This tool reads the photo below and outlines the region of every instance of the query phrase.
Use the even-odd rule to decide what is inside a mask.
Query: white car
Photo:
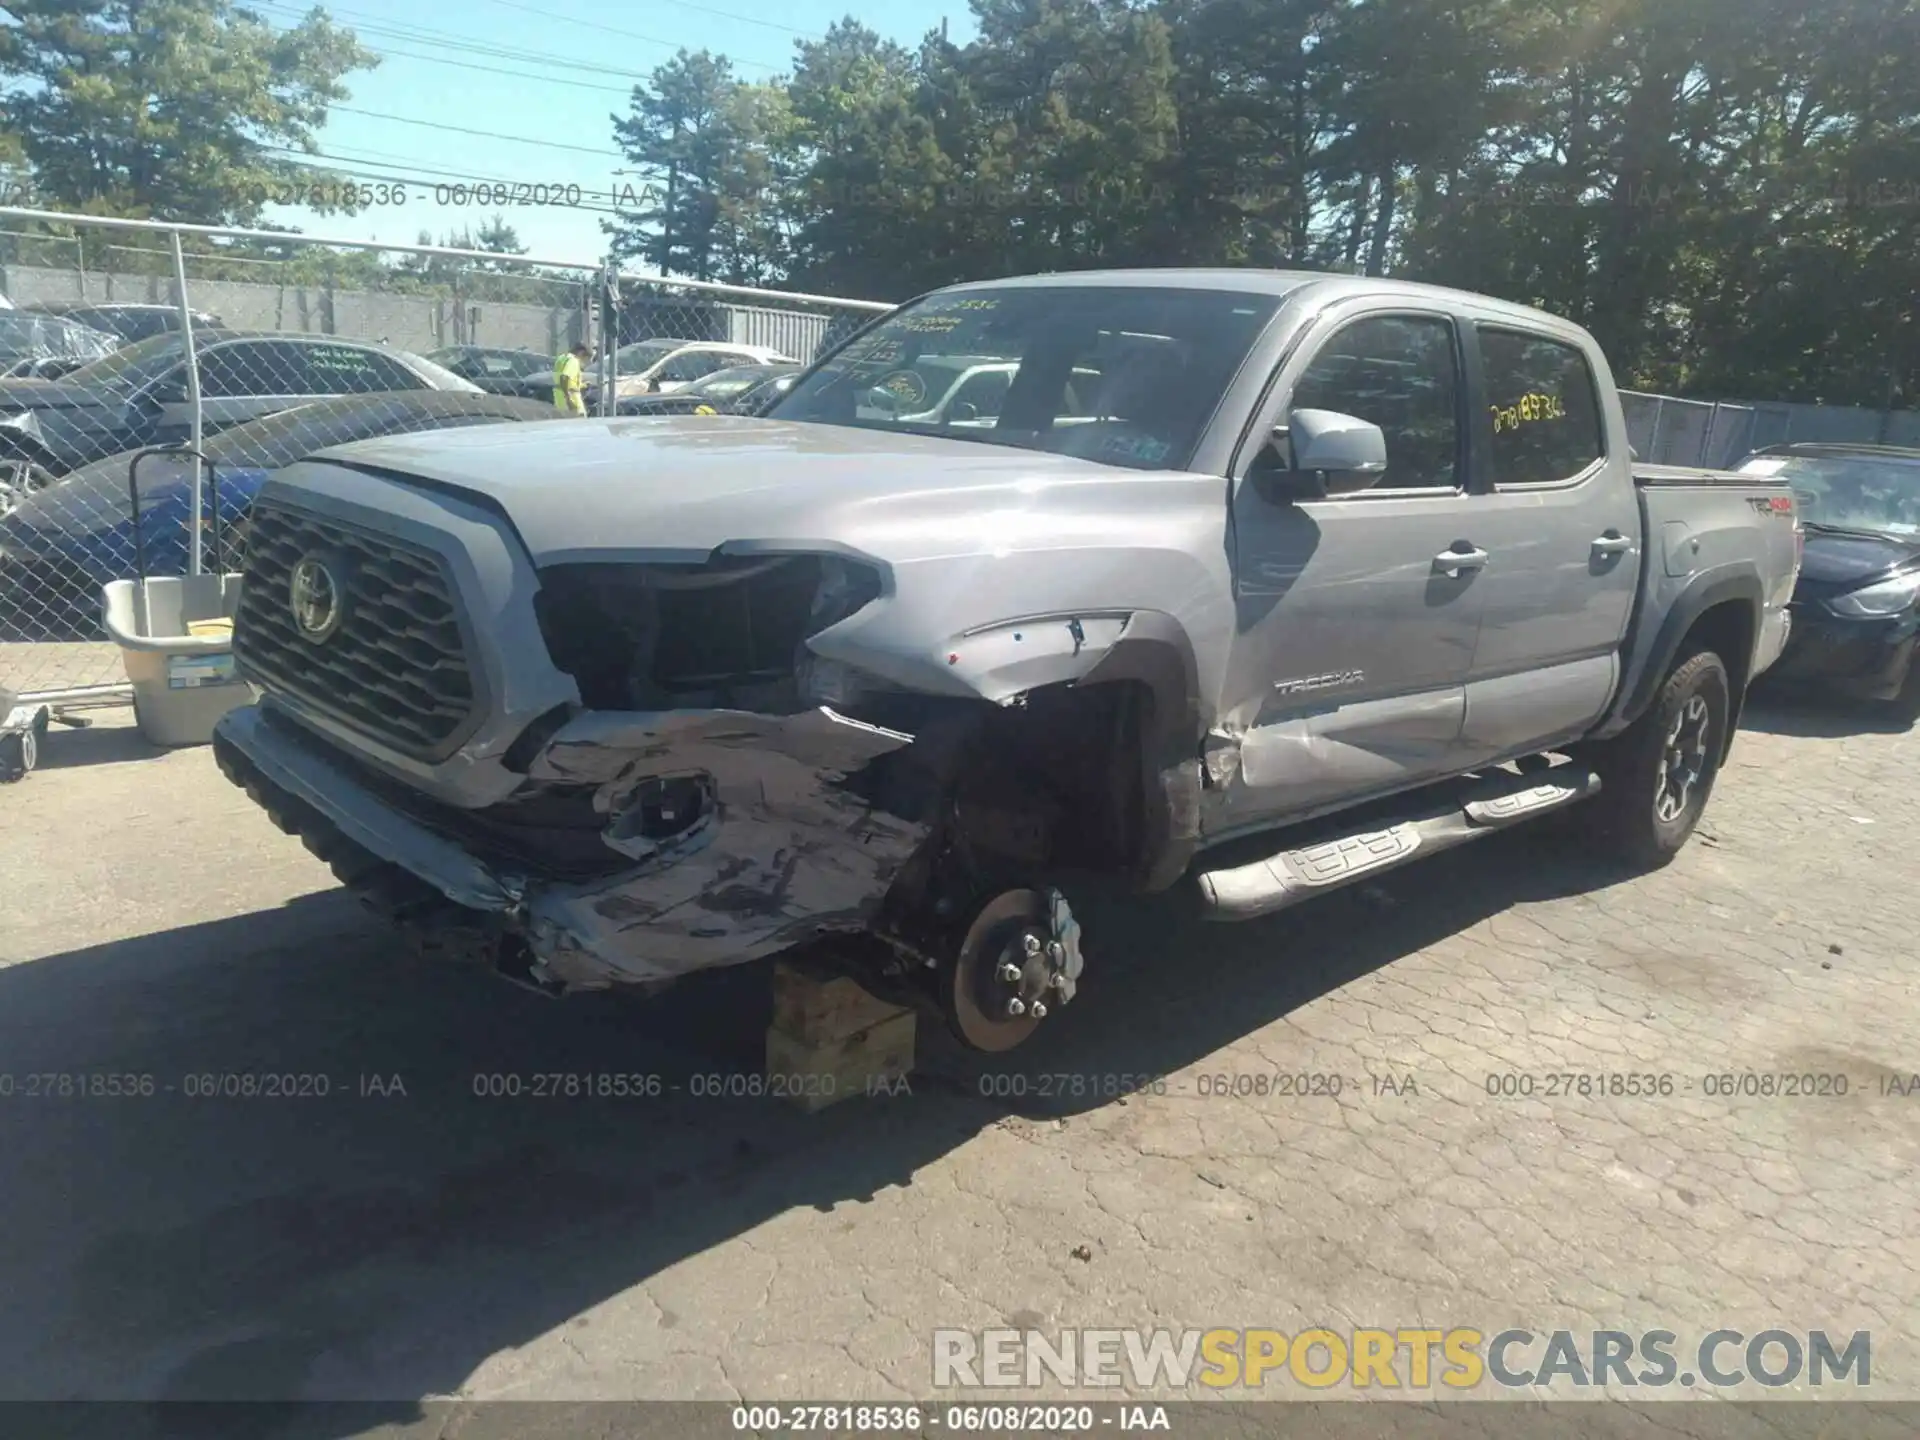
[[[641,395],[672,393],[718,370],[746,365],[799,364],[797,360],[773,348],[725,342],[701,342],[672,339],[651,339],[624,346],[615,353],[617,399]]]

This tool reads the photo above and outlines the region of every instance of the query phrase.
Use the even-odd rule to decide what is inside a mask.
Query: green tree
[[[7,0],[12,22],[0,27],[0,83],[7,91],[5,127],[17,141],[38,195],[49,204],[90,213],[214,223],[255,222],[276,181],[321,178],[285,157],[290,153],[312,153],[329,104],[346,96],[343,77],[378,60],[317,9],[291,30],[279,32],[228,0]]]
[[[1690,392],[1883,404],[1920,393],[1920,0],[1355,0],[973,0],[980,36],[964,47],[934,33],[913,50],[848,19],[797,48],[791,77],[747,92],[715,56],[681,57],[640,92],[621,139],[657,183],[623,232],[626,249],[677,271],[900,299],[943,282],[1021,271],[1132,263],[1290,266],[1389,274],[1458,285],[1563,313],[1595,330],[1625,383]]]
[[[682,51],[634,88],[629,115],[613,118],[615,140],[643,178],[642,186],[616,189],[617,219],[603,223],[617,258],[641,258],[664,275],[677,273],[708,281],[723,271],[732,276],[766,278],[775,262],[770,249],[774,233],[763,211],[785,122],[784,96],[768,88],[748,86],[734,79],[729,61],[708,52]]]

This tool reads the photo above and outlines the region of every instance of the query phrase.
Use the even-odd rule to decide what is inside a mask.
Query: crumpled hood
[[[1147,472],[994,444],[826,425],[742,418],[677,417],[556,421],[374,439],[326,450],[307,463],[332,462],[477,496],[508,518],[537,564],[622,559],[698,562],[729,541],[852,549],[884,559],[905,560],[1031,546],[1040,539],[1070,546],[1078,537],[1065,517],[1124,514],[1138,521],[1151,495],[1201,486],[1218,495],[1225,481],[1178,472]],[[298,486],[305,465],[293,465],[268,484]]]

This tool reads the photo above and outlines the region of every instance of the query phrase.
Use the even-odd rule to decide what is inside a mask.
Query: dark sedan
[[[460,344],[428,352],[426,357],[490,393],[551,400],[555,356],[527,349]]]
[[[1920,450],[1861,445],[1793,444],[1772,447],[1748,457],[1738,468],[1744,473],[1784,476],[1795,492],[1805,531],[1804,561],[1793,599],[1793,628],[1788,648],[1767,676],[1769,683],[1805,687],[1895,703],[1907,716],[1920,718],[1920,666],[1913,661],[1920,628]]]
[[[643,416],[705,414],[758,415],[789,389],[804,367],[796,363],[771,363],[733,367],[721,370],[671,393],[630,396],[617,401],[620,416]]]
[[[34,493],[0,520],[0,639],[86,638],[95,631],[101,586],[134,573],[135,550],[128,484],[132,451],[98,460]],[[458,392],[413,391],[348,396],[311,403],[222,432],[203,445],[216,477],[217,506],[211,496],[201,519],[209,542],[206,565],[233,565],[243,547],[246,516],[255,495],[271,471],[324,448],[375,437],[437,429],[554,419],[552,406],[510,397]],[[181,574],[188,568],[191,526],[191,462],[158,455],[140,464],[140,533],[149,574]]]
[[[183,442],[190,435],[192,418],[184,343],[179,333],[169,333],[134,343],[57,381],[0,381],[0,459],[26,460],[55,476],[104,456],[145,445]],[[257,335],[211,330],[195,333],[203,436],[320,398],[389,391],[432,390],[478,393],[477,386],[422,358],[382,346],[314,334]]]

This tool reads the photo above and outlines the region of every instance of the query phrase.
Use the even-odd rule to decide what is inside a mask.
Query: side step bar
[[[1584,767],[1567,764],[1545,774],[1505,775],[1467,790],[1458,803],[1420,817],[1279,852],[1251,863],[1197,872],[1205,919],[1234,922],[1263,916],[1586,799],[1599,792],[1600,777]]]

